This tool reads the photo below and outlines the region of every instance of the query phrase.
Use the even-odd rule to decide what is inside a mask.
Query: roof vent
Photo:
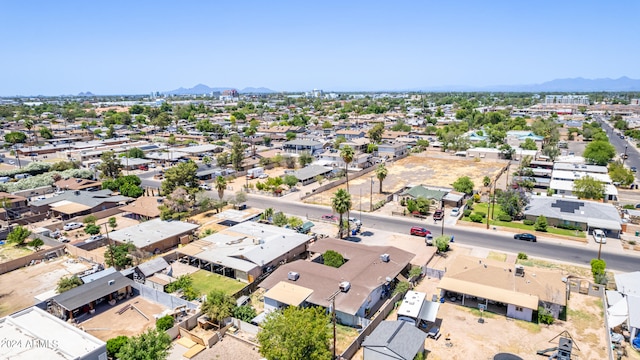
[[[389,262],[390,260],[390,255],[385,253],[385,254],[380,255],[380,258],[382,262]]]
[[[288,273],[288,280],[295,281],[299,280],[300,274],[296,272],[291,271],[289,272]]]
[[[345,281],[339,284],[340,291],[344,292],[348,292],[351,286],[349,282]]]
[[[109,280],[108,283],[109,286],[113,285],[115,282],[115,280]]]

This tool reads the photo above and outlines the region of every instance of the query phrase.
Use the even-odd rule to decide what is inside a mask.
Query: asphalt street
[[[615,147],[618,154],[622,154],[626,152],[628,157],[624,163],[626,166],[640,168],[640,154],[634,145],[630,143],[628,138],[623,139],[618,135],[615,134],[620,131],[615,129],[608,121],[601,120],[603,119],[598,119],[598,121],[602,126],[609,136],[610,143]],[[640,181],[640,173],[635,173],[636,181]]]
[[[552,239],[535,242],[537,243],[514,240],[512,233],[500,232],[490,229],[445,225],[443,233],[454,236],[455,242],[470,246],[474,246],[505,251],[513,253],[524,252],[531,256],[573,263],[588,266],[592,258],[597,258],[597,250],[568,244],[567,241]],[[402,218],[353,211],[351,215],[362,219],[363,226],[370,229],[409,234],[410,226],[423,226],[430,230],[434,235],[439,235],[442,231],[442,223],[434,224],[432,220],[428,221],[413,221]],[[322,206],[297,202],[282,201],[281,199],[249,195],[247,205],[259,208],[266,208],[270,207],[288,214],[294,214],[318,219],[323,215],[332,213],[330,208]],[[603,248],[601,258],[606,261],[608,269],[627,272],[640,270],[640,257],[621,253],[609,252]]]

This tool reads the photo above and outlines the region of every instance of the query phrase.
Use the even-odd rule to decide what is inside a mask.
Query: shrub
[[[546,218],[542,215],[540,215],[536,220],[536,221],[534,225],[534,229],[537,231],[546,232],[547,230],[547,222]]]
[[[327,250],[323,255],[324,264],[331,267],[338,268],[343,265],[345,261],[344,260],[343,256],[339,253],[333,250]]]
[[[573,230],[580,230],[580,227],[578,226],[567,224],[559,224],[555,227],[562,229]]]
[[[636,241],[634,240],[630,240],[629,239],[628,244],[634,246],[636,245]]]
[[[106,344],[106,349],[109,356],[114,359],[116,358],[117,354],[124,345],[128,342],[129,338],[126,336],[121,335],[114,338],[108,340]]]
[[[92,235],[96,235],[100,233],[101,232],[101,228],[97,225],[93,224],[91,224],[85,227],[85,233]]]
[[[482,218],[486,218],[486,214],[485,212],[477,211],[474,213],[477,214],[481,216]]]
[[[396,286],[393,292],[393,296],[394,295],[398,293],[405,293],[409,290],[411,286],[409,282],[404,281],[400,281]]]
[[[469,217],[471,215],[472,211],[471,209],[465,209],[463,212],[463,216],[465,217]]]
[[[160,318],[156,320],[156,328],[160,331],[165,331],[173,327],[175,321],[173,317],[169,315]]]
[[[542,324],[550,325],[554,323],[555,319],[548,310],[543,307],[539,307],[538,310],[538,322]]]
[[[523,219],[523,224],[526,225],[530,225],[528,226],[534,225],[535,221],[529,219],[525,219],[524,221]]]
[[[481,215],[477,213],[474,213],[469,216],[471,217],[469,217],[472,222],[476,222],[478,223],[482,222],[483,219],[482,215]]]
[[[504,214],[502,214],[498,216],[498,220],[505,222],[510,222],[512,221],[512,217],[510,215]]]
[[[481,201],[481,197],[479,193],[478,195],[477,193],[473,195],[473,199],[475,203],[479,203]]]
[[[242,305],[244,306],[240,306],[233,309],[233,316],[236,318],[246,322],[250,322],[257,315],[256,312],[253,307],[252,307],[248,305]]]
[[[528,259],[528,255],[526,254],[527,253],[519,252],[517,256],[517,259],[522,260],[526,260]]]

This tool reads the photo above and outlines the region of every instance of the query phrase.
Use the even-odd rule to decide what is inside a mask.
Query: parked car
[[[635,173],[636,171],[637,173],[637,168],[635,166],[631,166],[633,167],[630,167],[630,170]]]
[[[410,234],[413,235],[424,237],[428,236],[426,235],[431,235],[431,232],[425,228],[417,226],[415,226],[410,229]]]
[[[207,190],[207,191],[211,190],[211,187],[209,185],[205,184],[201,184],[200,186],[199,184],[199,188],[203,190]]]
[[[14,160],[10,160],[7,162],[11,165],[15,165],[15,161]]]
[[[459,216],[460,212],[460,208],[456,207],[451,210],[451,214],[450,215],[455,218],[457,218]]]
[[[338,221],[338,217],[332,214],[325,214],[327,215],[322,215],[321,218],[322,220],[336,222]]]
[[[50,237],[51,237],[55,239],[59,238],[61,235],[61,233],[59,229],[56,229],[56,230],[50,233]]]
[[[96,234],[98,235],[93,235],[85,241],[87,243],[101,240],[105,238],[105,236],[101,234]]]
[[[154,163],[152,163],[148,165],[150,166],[148,167],[152,168],[156,168],[156,164]]]
[[[63,236],[63,237],[58,238],[58,242],[59,241],[63,243],[67,243],[71,241],[67,238]]]
[[[362,225],[360,220],[354,217],[349,217],[349,219],[348,219],[350,223],[352,223],[356,226],[360,227]]]
[[[532,234],[528,233],[524,233],[520,234],[516,234],[514,235],[514,239],[527,241],[536,242],[537,240],[536,236]]]
[[[81,223],[75,222],[71,222],[64,225],[63,230],[68,231],[77,229],[82,227],[84,225]]]
[[[605,244],[606,242],[606,235],[603,230],[598,229],[594,229],[592,233],[592,235],[596,243],[600,243]]]
[[[140,170],[145,171],[149,170],[149,166],[145,164],[141,165],[137,168]]]
[[[444,217],[444,211],[443,209],[439,209],[435,211],[433,215],[434,220],[442,220]]]
[[[261,179],[265,179],[269,177],[269,175],[265,173],[263,173],[259,175],[258,178]]]

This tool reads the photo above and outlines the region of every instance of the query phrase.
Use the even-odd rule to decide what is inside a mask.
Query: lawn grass
[[[488,259],[497,260],[495,261],[505,262],[507,258],[507,256],[505,253],[501,253],[492,251],[490,251],[487,257]]]
[[[34,252],[25,246],[17,246],[14,244],[5,242],[5,244],[0,246],[0,263],[6,262],[20,258],[28,255]]]
[[[247,285],[239,281],[204,270],[199,270],[191,275],[193,289],[202,295],[205,295],[209,293],[213,290],[220,290],[229,295],[233,295],[235,294]]]
[[[492,220],[488,223],[491,225],[512,228],[518,229],[533,233],[541,234],[542,232],[535,231],[533,225],[526,225],[521,222],[507,222],[496,220],[500,215],[505,214],[499,205],[495,203],[495,209],[492,211],[494,215]],[[562,229],[549,226],[547,229],[548,233],[552,234],[575,237],[581,238],[585,238],[586,234],[582,231]],[[478,203],[474,205],[473,212],[482,212],[489,216],[488,203]],[[461,221],[472,221],[467,217],[462,217]],[[486,225],[486,217],[483,221]]]

